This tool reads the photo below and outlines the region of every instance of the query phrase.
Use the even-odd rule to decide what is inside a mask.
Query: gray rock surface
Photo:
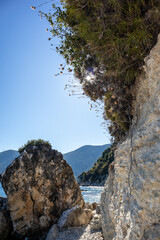
[[[87,225],[91,221],[92,217],[92,210],[88,209],[84,209],[78,205],[77,205],[71,209],[64,211],[58,222],[58,226],[60,229],[69,227],[73,227]]]
[[[11,239],[10,236],[11,238],[11,233],[13,228],[12,225],[9,213],[7,209],[7,199],[0,197],[0,240],[4,240]]]
[[[29,147],[7,168],[2,177],[2,184],[8,199],[8,207],[10,211],[14,229],[19,234],[23,236],[32,236],[32,235],[48,229],[55,223],[56,223],[64,210],[71,208],[76,205],[83,205],[84,201],[81,195],[81,191],[75,179],[71,168],[63,158],[62,154],[42,144],[38,147]]]
[[[103,240],[103,238],[101,230],[92,230],[90,229],[90,225],[86,226],[88,227],[78,227],[74,228],[76,227],[69,228],[60,232],[57,237],[56,240]]]
[[[59,231],[57,224],[54,224],[50,230],[49,231],[47,235],[47,236],[46,240],[56,240],[57,235],[58,237]]]
[[[103,192],[101,198],[102,227],[105,240],[156,240],[160,239],[160,36],[158,42],[145,60],[145,74],[138,79],[136,85],[136,99],[134,103],[134,117],[129,136],[123,143],[119,145],[115,153],[115,158],[114,165],[111,170]]]

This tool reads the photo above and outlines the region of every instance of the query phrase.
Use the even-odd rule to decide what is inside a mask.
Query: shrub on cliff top
[[[50,33],[54,36],[59,38],[61,42],[59,46],[55,49],[65,58],[67,63],[72,65],[75,72],[75,76],[79,79],[87,96],[88,96],[94,101],[97,99],[104,99],[105,113],[106,118],[111,120],[112,124],[110,128],[111,134],[118,139],[119,134],[125,135],[131,125],[132,116],[131,112],[132,108],[132,100],[134,97],[131,90],[136,78],[142,70],[144,59],[156,42],[158,33],[160,32],[160,1],[158,0],[108,0],[81,0],[77,1],[69,0],[60,0],[61,6],[53,4],[53,9],[47,14],[40,12],[42,16],[46,17],[51,26]],[[87,79],[88,74],[91,76],[89,82]]]
[[[48,142],[50,141],[45,141],[41,139],[37,139],[39,140],[29,140],[28,142],[18,149],[18,152],[21,153],[27,148],[31,146],[35,146],[39,147],[43,145],[44,145],[50,148],[52,147],[50,143]]]

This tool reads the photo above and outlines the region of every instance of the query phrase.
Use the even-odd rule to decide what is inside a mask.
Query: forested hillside
[[[101,157],[95,162],[93,167],[88,171],[84,172],[78,176],[78,183],[81,185],[104,185],[105,181],[108,176],[109,166],[114,160],[114,151],[112,147],[109,147],[103,152]]]
[[[87,145],[81,147],[71,152],[64,154],[63,153],[64,158],[69,164],[72,167],[74,174],[76,177],[84,171],[86,171],[90,169],[95,161],[96,161],[98,157],[100,157],[102,153],[106,148],[110,146],[110,144],[106,144],[106,145],[99,146],[95,146]]]

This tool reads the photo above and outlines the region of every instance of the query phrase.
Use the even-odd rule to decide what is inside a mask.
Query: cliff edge
[[[160,67],[160,34],[157,43],[151,51],[149,55],[145,60],[144,73],[137,81],[135,88],[136,88],[136,99],[134,103],[134,117],[129,135],[123,143],[119,145],[115,153],[115,158],[114,165],[110,170],[109,178],[108,178],[103,192],[101,198],[102,227],[105,240],[156,240],[160,239],[160,157]]]

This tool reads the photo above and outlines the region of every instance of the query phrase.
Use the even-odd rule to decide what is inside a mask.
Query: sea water
[[[0,184],[0,197],[6,197],[6,195],[2,187],[1,182]]]
[[[97,202],[97,204],[100,200],[100,197],[103,190],[103,187],[91,186],[85,186],[87,187],[81,186],[82,194],[83,197],[85,202],[91,202],[89,203]],[[1,183],[0,186],[0,196],[2,197],[6,197],[6,195],[3,189]]]
[[[99,203],[100,201],[101,194],[104,188],[105,187],[93,186],[81,186],[82,194],[83,197],[85,202],[89,202],[91,203],[95,202]]]

